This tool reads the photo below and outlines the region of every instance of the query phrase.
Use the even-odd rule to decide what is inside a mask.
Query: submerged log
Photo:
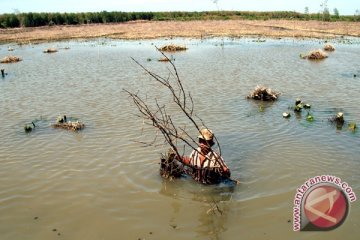
[[[273,101],[277,100],[277,99],[280,94],[280,92],[275,91],[270,88],[268,88],[264,86],[256,86],[254,90],[246,97],[249,99],[259,100],[266,101]]]

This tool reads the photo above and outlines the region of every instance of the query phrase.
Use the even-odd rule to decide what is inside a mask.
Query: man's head
[[[209,129],[205,128],[201,128],[200,131],[200,135],[198,136],[199,140],[200,147],[205,148],[209,148],[213,146],[214,145],[214,141],[213,140],[214,136],[213,132]]]

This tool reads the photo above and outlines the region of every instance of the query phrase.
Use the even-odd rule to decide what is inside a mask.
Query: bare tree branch
[[[183,158],[178,149],[178,145],[182,143],[183,153],[185,152],[185,148],[186,146],[200,153],[198,149],[199,144],[189,133],[186,129],[186,124],[182,127],[178,126],[170,114],[166,113],[168,108],[166,104],[160,104],[157,98],[154,99],[154,106],[152,109],[149,104],[139,96],[139,92],[133,93],[128,90],[124,89],[140,112],[140,117],[149,122],[162,134],[165,140],[175,152],[177,159]],[[157,74],[150,71],[135,59],[130,58],[157,82],[161,85],[166,87],[166,89],[171,93],[172,102],[168,104],[174,103],[179,111],[191,125],[195,129],[201,134],[201,127],[194,118],[194,102],[191,93],[186,91],[180,78],[176,67],[172,60],[167,57],[163,52],[156,48],[168,61],[171,67],[167,69],[169,73],[167,78],[162,77]],[[203,126],[207,127],[202,119],[195,115]],[[215,139],[221,154],[220,145],[216,137]],[[150,145],[154,145],[155,140],[150,143]]]

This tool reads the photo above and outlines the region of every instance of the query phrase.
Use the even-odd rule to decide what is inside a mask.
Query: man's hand
[[[223,175],[227,177],[230,177],[231,174],[230,169],[224,166],[222,170],[223,170]]]

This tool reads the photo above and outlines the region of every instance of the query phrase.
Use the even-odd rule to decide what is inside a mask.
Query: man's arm
[[[190,161],[191,161],[190,157],[184,156],[183,156],[179,159],[177,160],[179,161],[186,165],[190,165]]]

